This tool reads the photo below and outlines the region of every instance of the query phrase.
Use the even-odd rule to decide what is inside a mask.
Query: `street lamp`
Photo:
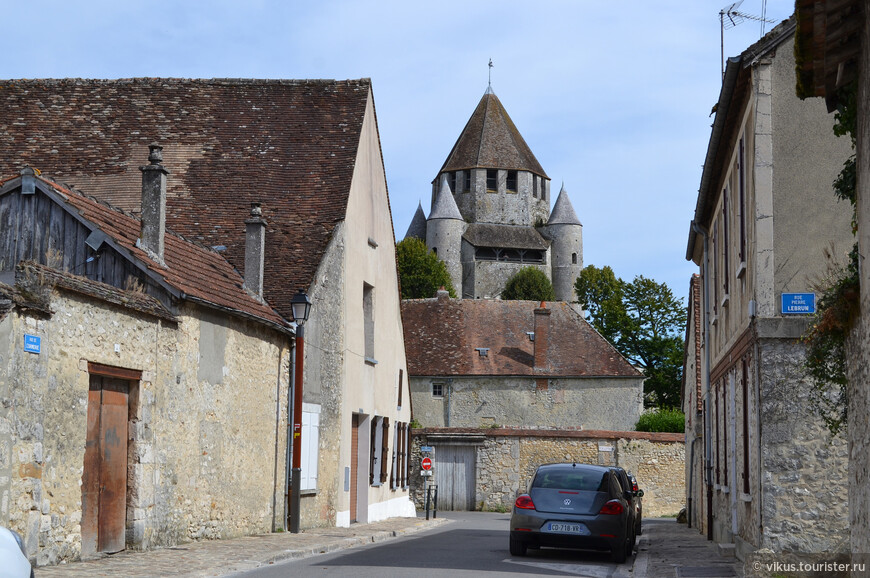
[[[312,303],[305,291],[301,289],[291,298],[291,307],[296,325],[295,345],[295,371],[294,380],[292,466],[290,528],[291,533],[299,533],[300,529],[301,487],[301,457],[302,423],[303,386],[304,340],[304,325],[308,318]]]

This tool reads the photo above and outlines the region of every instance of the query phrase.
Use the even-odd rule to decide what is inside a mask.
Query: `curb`
[[[358,536],[346,538],[327,544],[299,549],[288,550],[272,555],[265,559],[256,563],[257,568],[286,561],[295,561],[315,556],[339,551],[369,544],[383,542],[439,527],[453,521],[442,518],[437,518],[424,524],[419,524],[400,530],[380,531],[367,536]]]

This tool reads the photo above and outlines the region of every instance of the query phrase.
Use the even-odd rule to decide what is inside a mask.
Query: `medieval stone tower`
[[[553,283],[557,300],[574,301],[573,285],[582,268],[582,226],[563,187],[550,213],[550,180],[492,90],[488,88],[456,142],[432,185],[431,208],[428,220],[419,206],[405,237],[418,237],[445,262],[455,288],[462,298],[498,298],[507,281],[522,267],[533,266],[544,272]]]

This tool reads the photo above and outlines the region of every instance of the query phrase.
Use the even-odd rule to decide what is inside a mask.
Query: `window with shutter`
[[[319,451],[319,431],[320,405],[303,403],[302,418],[302,442],[300,464],[301,462],[301,490],[317,490],[317,484]]]
[[[389,452],[389,418],[384,417],[382,421],[381,442],[381,464],[380,481],[382,484],[387,482],[388,476]]]

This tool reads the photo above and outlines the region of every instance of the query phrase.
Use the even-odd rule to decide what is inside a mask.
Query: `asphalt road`
[[[620,566],[609,561],[609,553],[548,549],[530,550],[527,557],[512,557],[508,551],[509,531],[509,514],[470,512],[443,512],[438,514],[454,521],[435,530],[388,542],[300,560],[275,564],[235,576],[271,578],[290,576],[403,578],[416,576],[437,577],[521,576],[526,575],[553,576],[628,577],[635,557]]]

